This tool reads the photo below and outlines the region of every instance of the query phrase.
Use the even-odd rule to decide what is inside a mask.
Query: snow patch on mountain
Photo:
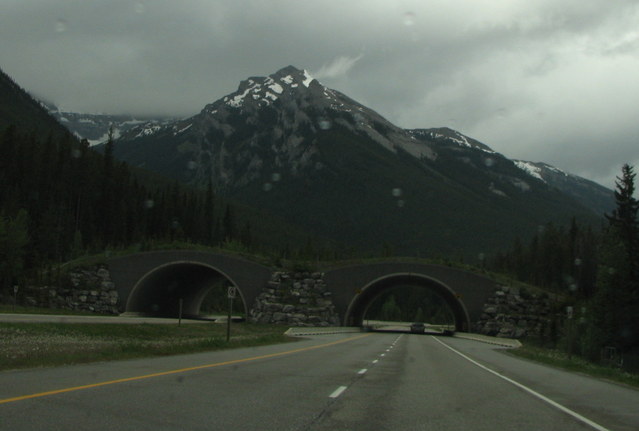
[[[304,86],[308,88],[310,85],[310,83],[316,78],[314,78],[305,70],[303,70],[304,79],[302,83],[303,83]]]
[[[524,161],[518,160],[514,160],[515,165],[522,170],[531,176],[540,180],[546,182],[541,174],[542,169],[531,162]]]

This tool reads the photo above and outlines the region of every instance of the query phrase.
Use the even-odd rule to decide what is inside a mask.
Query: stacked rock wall
[[[545,336],[553,324],[553,317],[559,301],[555,295],[541,294],[533,294],[524,289],[502,285],[487,302],[484,306],[480,320],[474,324],[474,332],[487,335],[511,338],[534,337],[539,338]]]
[[[98,265],[93,267],[77,268],[70,271],[60,278],[57,282],[42,286],[28,286],[19,292],[19,304],[31,306],[87,311],[104,314],[119,314],[118,305],[119,296],[114,284],[111,280],[109,270],[103,265]]]
[[[275,272],[261,294],[257,298],[250,312],[250,321],[258,323],[272,323],[293,326],[339,326],[340,322],[331,298],[332,294],[327,289],[323,278],[324,274],[303,272],[294,273],[282,272]]]

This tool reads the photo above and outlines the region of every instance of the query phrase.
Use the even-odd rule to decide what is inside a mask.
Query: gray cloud
[[[639,164],[639,155],[635,148],[639,130],[635,117],[639,106],[639,4],[632,0],[568,0],[502,1],[498,0],[312,1],[278,0],[271,1],[155,0],[4,0],[0,17],[0,66],[24,88],[69,110],[186,116],[198,112],[204,105],[235,90],[240,80],[249,76],[267,75],[289,64],[308,69],[326,85],[339,90],[375,110],[402,127],[450,126],[482,141],[509,157],[543,161],[610,186],[622,163]]]

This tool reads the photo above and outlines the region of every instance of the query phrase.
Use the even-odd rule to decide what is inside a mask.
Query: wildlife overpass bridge
[[[120,299],[120,312],[154,316],[173,317],[178,315],[179,303],[182,298],[184,316],[198,317],[202,302],[211,288],[222,281],[237,288],[247,315],[261,292],[268,286],[273,270],[265,266],[229,254],[184,250],[147,252],[109,259],[107,263]],[[387,261],[346,266],[324,271],[324,280],[342,324],[346,326],[361,326],[367,308],[377,296],[386,290],[400,286],[417,286],[434,291],[448,304],[455,318],[455,324],[458,331],[469,331],[472,323],[478,321],[482,313],[483,306],[498,286],[494,280],[469,272],[441,265]]]

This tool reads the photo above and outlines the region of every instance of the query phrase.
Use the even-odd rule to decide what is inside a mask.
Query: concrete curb
[[[519,340],[506,338],[495,337],[478,334],[468,333],[455,333],[454,337],[487,343],[511,348],[518,348],[522,346],[522,344]]]
[[[357,333],[362,332],[360,327],[291,327],[283,334],[290,336],[318,335],[323,335],[345,333]]]

